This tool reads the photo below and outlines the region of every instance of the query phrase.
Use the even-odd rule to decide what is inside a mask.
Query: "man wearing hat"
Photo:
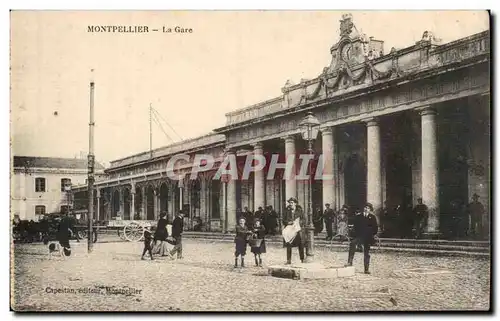
[[[333,209],[331,208],[329,203],[326,203],[325,206],[324,214],[323,215],[326,228],[327,234],[326,240],[331,240],[334,235],[333,230],[333,226],[335,219],[335,213]]]
[[[173,249],[171,250],[170,255],[173,257],[174,254],[177,253],[177,259],[182,259],[182,235],[184,222],[183,217],[185,212],[181,209],[176,217],[173,221],[172,226],[172,237],[173,237],[175,241],[175,245]]]
[[[297,199],[295,197],[291,197],[288,201],[288,205],[283,216],[283,226],[293,225],[294,222],[298,217],[299,219],[301,229],[291,243],[286,243],[283,239],[283,247],[286,247],[287,251],[287,259],[286,264],[291,264],[292,248],[297,246],[299,251],[299,256],[302,262],[304,262],[304,249],[306,240],[305,233],[305,217],[304,212],[298,203]]]
[[[484,232],[483,223],[483,217],[485,210],[483,204],[479,200],[479,194],[474,193],[472,197],[472,202],[467,205],[467,211],[468,219],[470,223],[469,228],[469,232],[472,236],[476,237],[480,236],[481,232]],[[487,233],[484,234],[487,236]]]
[[[363,214],[356,216],[354,222],[353,238],[350,243],[349,249],[348,260],[347,266],[352,266],[355,252],[358,245],[363,245],[364,255],[364,273],[369,274],[370,255],[369,253],[370,247],[375,241],[374,237],[378,231],[378,226],[376,217],[373,214],[373,207],[371,203],[367,203],[364,208]]]

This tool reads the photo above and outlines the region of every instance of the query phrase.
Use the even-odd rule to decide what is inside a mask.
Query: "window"
[[[66,191],[66,186],[71,186],[71,179],[67,178],[62,178],[61,181],[61,191],[64,192]]]
[[[45,192],[46,190],[46,182],[45,178],[36,178],[35,181],[35,191],[38,192]]]
[[[35,208],[35,215],[44,215],[46,212],[46,207],[43,205],[36,205]]]
[[[62,205],[60,208],[60,212],[63,213],[69,213],[69,206],[67,205]]]

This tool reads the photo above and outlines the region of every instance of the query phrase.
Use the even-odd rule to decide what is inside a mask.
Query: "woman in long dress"
[[[168,222],[166,218],[166,214],[167,213],[163,212],[160,214],[160,218],[157,224],[157,225],[154,236],[154,247],[153,252],[154,254],[158,254],[162,256],[169,256],[169,252],[167,248],[167,243],[166,241],[168,236],[167,225]]]
[[[349,235],[348,228],[348,218],[347,211],[343,208],[342,208],[339,214],[338,219],[338,228],[337,235],[339,235],[340,239],[341,242],[348,239],[348,233]]]

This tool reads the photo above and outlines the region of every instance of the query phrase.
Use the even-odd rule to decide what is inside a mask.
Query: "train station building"
[[[170,217],[183,207],[190,219],[200,218],[206,231],[231,231],[235,227],[237,214],[245,208],[256,211],[258,207],[271,206],[280,214],[284,211],[287,198],[294,196],[306,210],[309,198],[308,180],[284,179],[278,175],[269,180],[265,169],[251,174],[248,180],[227,180],[213,179],[218,165],[230,154],[239,158],[254,154],[268,156],[272,154],[295,155],[307,153],[307,143],[302,137],[299,124],[309,111],[320,121],[319,134],[312,145],[314,153],[326,156],[325,171],[332,175],[333,180],[314,180],[312,188],[312,208],[322,208],[328,202],[336,211],[346,204],[352,212],[361,208],[367,202],[373,203],[378,220],[384,220],[384,209],[412,208],[420,197],[429,210],[426,232],[429,236],[453,233],[467,218],[461,214],[473,198],[478,198],[486,210],[483,215],[482,236],[489,234],[490,184],[490,32],[486,31],[448,43],[440,43],[431,32],[422,30],[422,39],[407,48],[384,51],[383,42],[358,32],[350,15],[345,15],[340,22],[340,37],[335,45],[325,44],[325,50],[330,50],[332,60],[317,77],[294,84],[288,80],[277,97],[226,114],[226,125],[207,135],[112,161],[106,171],[107,177],[96,182],[95,215],[98,220],[111,220],[118,217],[124,220],[157,220],[161,211],[166,211]],[[169,159],[180,153],[189,155],[193,161],[196,154],[209,154],[215,159],[215,169],[198,174],[196,179],[189,179],[191,167],[188,163],[179,168],[182,179],[172,181],[165,172]],[[73,186],[75,210],[86,208],[87,189],[85,185]]]

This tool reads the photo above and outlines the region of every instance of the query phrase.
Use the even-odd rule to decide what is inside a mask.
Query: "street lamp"
[[[312,217],[312,181],[313,183],[311,160],[309,160],[308,169],[309,174],[308,193],[308,217],[307,235],[306,256],[306,262],[310,263],[313,261],[314,253],[313,255],[314,245],[314,229]],[[318,134],[320,122],[313,114],[312,112],[308,112],[304,118],[299,124],[299,126],[303,139],[308,142],[308,151],[310,155],[314,155],[313,148],[313,142],[316,138]]]

